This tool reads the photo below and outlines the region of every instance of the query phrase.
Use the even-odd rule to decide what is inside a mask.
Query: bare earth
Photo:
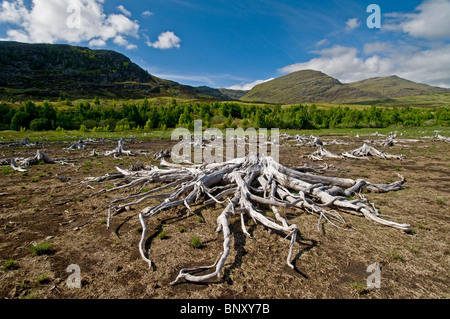
[[[108,141],[91,145],[87,150],[67,152],[68,143],[51,143],[36,147],[13,147],[0,149],[0,159],[33,156],[38,148],[52,158],[69,158],[74,165],[44,164],[31,167],[27,173],[5,170],[0,170],[0,261],[3,265],[9,258],[17,261],[17,269],[0,269],[0,298],[144,298],[165,299],[266,298],[270,299],[337,298],[390,298],[403,299],[450,298],[449,266],[450,144],[439,141],[400,144],[387,148],[374,146],[391,154],[406,154],[407,160],[329,160],[314,162],[301,156],[314,153],[314,148],[283,145],[280,150],[280,162],[288,167],[331,163],[337,168],[324,174],[365,180],[375,183],[386,183],[398,180],[397,173],[406,177],[408,189],[384,194],[366,194],[367,198],[384,214],[411,225],[411,231],[407,233],[373,223],[361,217],[342,213],[347,222],[345,230],[325,222],[317,231],[318,217],[289,208],[283,211],[289,221],[299,226],[301,239],[294,249],[295,272],[286,265],[289,241],[247,219],[247,228],[256,239],[248,239],[242,232],[238,216],[230,220],[232,247],[222,278],[207,284],[184,283],[170,286],[181,268],[213,264],[222,248],[222,233],[215,234],[216,220],[223,208],[220,204],[207,207],[197,206],[194,215],[187,217],[185,210],[168,210],[148,221],[149,237],[146,244],[151,258],[155,265],[151,270],[141,258],[137,247],[140,239],[138,214],[140,206],[112,218],[110,230],[106,229],[107,208],[102,205],[119,194],[104,194],[87,199],[81,198],[114,183],[95,185],[93,190],[80,183],[87,177],[113,173],[115,166],[126,168],[137,162],[159,164],[153,161],[153,154],[160,150],[171,149],[173,142],[157,139],[144,141],[130,140],[125,145],[131,151],[144,150],[149,154],[135,157],[88,157],[93,147],[99,153],[116,148],[116,142]],[[366,289],[367,267],[375,262],[381,266],[381,289]],[[337,138],[353,144],[326,146],[329,151],[340,153],[360,147],[364,138],[349,138],[338,136],[323,136],[324,140]],[[65,269],[73,263],[81,267],[82,289],[69,289],[67,279],[70,275]],[[51,243],[50,254],[38,256],[29,251],[30,245],[46,241]],[[201,249],[190,248],[189,243],[193,236],[199,236],[204,244]],[[71,178],[70,183],[62,183],[55,174]],[[164,229],[168,235],[163,240],[156,236]],[[41,276],[48,278],[40,283],[35,280]],[[184,226],[185,232],[179,232],[179,226]]]

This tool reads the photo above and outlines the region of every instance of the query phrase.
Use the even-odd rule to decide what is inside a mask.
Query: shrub
[[[97,124],[95,120],[94,120],[89,119],[85,120],[80,124],[83,125],[88,129],[92,129],[97,126]]]
[[[51,128],[51,124],[49,120],[45,118],[37,118],[39,119],[35,119],[30,122],[30,130],[33,131],[41,131],[50,130]]]
[[[79,131],[82,132],[88,132],[89,131],[86,126],[82,124],[81,126],[80,124],[80,128]]]
[[[17,261],[10,259],[6,261],[5,262],[2,266],[3,269],[8,270],[13,270],[18,268]]]
[[[36,282],[40,284],[45,284],[50,282],[50,280],[49,276],[45,273],[42,274],[35,279]]]
[[[157,236],[158,238],[162,240],[166,238],[167,234],[167,232],[165,231],[160,232]]]
[[[193,248],[200,248],[202,245],[201,239],[198,237],[193,237],[190,242],[190,246]]]
[[[30,250],[36,255],[43,255],[50,254],[51,252],[51,248],[50,250],[51,245],[52,244],[48,242],[44,242],[34,246],[30,247]]]
[[[368,292],[368,291],[365,285],[357,281],[351,281],[350,284],[352,288],[358,292],[358,294],[364,294]]]

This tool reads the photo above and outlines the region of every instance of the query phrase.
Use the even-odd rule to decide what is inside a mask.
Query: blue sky
[[[315,69],[335,77],[344,83],[372,77],[395,74],[408,79],[433,85],[450,87],[450,0],[365,1],[343,0],[300,1],[244,0],[143,0],[135,1],[113,0],[0,0],[0,39],[27,42],[65,43],[87,46],[93,49],[110,49],[123,53],[152,74],[167,79],[194,86],[202,85],[240,89],[248,89],[257,83],[302,69]],[[378,4],[381,11],[381,28],[369,28],[365,22],[371,13],[366,11],[369,4]]]

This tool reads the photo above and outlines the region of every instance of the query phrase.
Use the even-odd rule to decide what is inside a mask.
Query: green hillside
[[[291,104],[319,102],[328,103],[349,101],[372,100],[383,98],[378,93],[364,92],[343,84],[337,80],[321,72],[312,70],[304,70],[291,73],[273,80],[255,86],[251,91],[240,99],[244,101],[257,101],[269,103]]]
[[[217,98],[221,100],[230,100],[228,101],[238,100],[248,93],[248,91],[238,90],[234,90],[222,88],[213,88],[205,86],[199,86],[201,87],[196,87],[197,90],[207,95]]]
[[[159,96],[171,96],[183,98],[197,98],[203,95],[192,87],[161,79],[151,75],[134,63],[127,57],[117,52],[106,50],[91,50],[87,48],[67,45],[33,44],[0,41],[0,98],[5,99],[13,98],[18,99],[48,99],[61,97],[70,99],[102,97],[109,98],[139,98]]]
[[[388,98],[395,98],[411,96],[446,93],[450,93],[450,89],[435,87],[424,84],[418,83],[401,78],[397,76],[390,76],[386,77],[380,77],[368,79],[351,83],[347,85],[365,92],[370,92],[382,95]]]
[[[413,82],[396,76],[374,78],[351,83],[344,84],[337,80],[321,72],[310,70],[304,70],[295,72],[261,84],[256,86],[249,92],[240,99],[244,101],[280,104],[317,103],[349,103],[379,105],[404,105],[410,103],[414,106],[416,102],[424,106],[430,106],[426,104],[435,101],[440,102],[435,106],[449,105],[450,101],[448,97],[450,90]]]

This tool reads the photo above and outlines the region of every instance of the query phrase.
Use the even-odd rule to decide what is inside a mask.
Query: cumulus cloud
[[[259,80],[249,83],[243,83],[227,87],[227,89],[236,90],[242,90],[247,91],[253,89],[256,85],[270,81],[274,79],[275,78],[269,78],[271,79],[263,80]]]
[[[89,42],[89,46],[94,47],[103,47],[107,45],[106,41],[105,41],[101,39],[94,39]]]
[[[119,35],[120,36],[116,36],[113,41],[114,43],[120,46],[126,47],[129,50],[136,49],[137,47],[136,45],[132,44],[129,43],[124,37]]]
[[[351,31],[359,27],[361,23],[360,22],[358,19],[359,18],[352,18],[346,21],[346,26],[345,30],[347,31]]]
[[[129,17],[133,16],[132,15],[131,12],[126,9],[123,5],[120,5],[116,8],[125,15]]]
[[[450,45],[442,45],[435,47],[426,49],[406,47],[395,47],[389,43],[374,43],[370,44],[366,44],[364,50],[366,54],[362,54],[355,48],[336,45],[337,46],[313,52],[319,56],[306,62],[289,65],[278,70],[282,73],[289,73],[301,70],[310,69],[317,70],[334,77],[338,79],[342,82],[351,82],[373,77],[393,75],[397,75],[413,81],[444,87],[450,87]],[[379,54],[379,51],[383,51],[383,54]]]
[[[329,42],[329,40],[325,38],[325,39],[320,40],[315,43],[314,45],[318,47],[321,46],[327,45]]]
[[[385,21],[382,28],[386,30],[403,31],[413,37],[432,40],[441,39],[450,39],[450,0],[426,0],[418,6],[413,13],[400,13],[396,12],[392,13],[388,13],[384,15]]]
[[[7,30],[7,40],[36,43],[52,43],[63,41],[70,43],[79,43],[87,40],[94,46],[104,46],[106,41],[120,37],[124,39],[129,36],[138,38],[139,25],[137,21],[131,21],[123,9],[121,14],[105,14],[103,10],[103,0],[31,0],[30,9],[26,6],[23,0],[4,0],[0,8],[0,23],[9,23],[14,26]],[[125,41],[114,41],[120,43],[128,49],[132,49],[136,46]],[[119,6],[118,9],[124,6]]]
[[[152,16],[153,14],[153,12],[149,11],[146,11],[142,12],[142,15],[145,16]]]
[[[152,43],[148,39],[146,43],[150,47],[152,47],[158,49],[165,49],[180,48],[180,45],[181,39],[174,34],[174,32],[169,31],[161,33],[158,37],[158,40]]]

